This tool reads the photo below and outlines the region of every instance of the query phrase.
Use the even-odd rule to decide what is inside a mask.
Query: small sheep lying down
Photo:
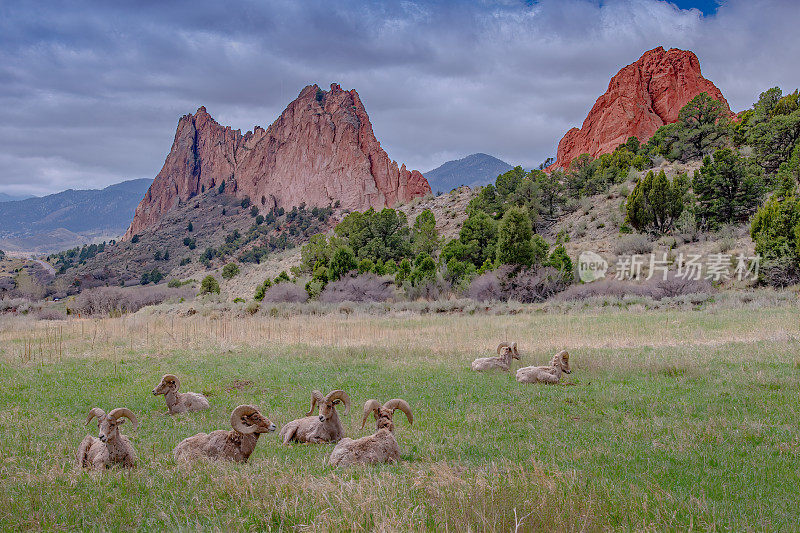
[[[404,412],[409,422],[413,426],[413,415],[409,404],[401,399],[392,399],[382,406],[377,400],[372,399],[365,402],[362,423],[363,428],[370,413],[373,413],[376,420],[377,431],[372,435],[355,440],[345,437],[334,448],[329,459],[330,464],[334,466],[346,466],[357,463],[368,464],[377,464],[397,461],[400,457],[400,450],[394,435],[393,413],[398,409]]]
[[[569,362],[569,354],[565,349],[554,356],[549,366],[534,366],[524,367],[517,370],[516,375],[517,381],[523,383],[533,383],[537,382],[548,383],[558,383],[563,373],[571,373]]]
[[[260,413],[257,408],[251,405],[240,405],[232,412],[230,422],[233,429],[229,431],[225,430],[217,430],[208,434],[200,433],[182,440],[174,449],[173,454],[176,461],[189,461],[202,458],[213,460],[227,460],[245,463],[254,450],[260,434],[276,430],[276,425]]]
[[[126,408],[117,408],[107,413],[96,407],[89,411],[86,422],[87,426],[95,416],[98,420],[99,437],[86,436],[80,444],[77,453],[77,466],[98,469],[111,466],[118,463],[126,467],[134,467],[136,463],[136,453],[131,443],[127,437],[119,433],[119,426],[125,422],[124,417],[131,421],[133,429],[136,429],[138,422],[133,412]]]
[[[345,407],[344,417],[349,414],[350,406],[350,398],[343,390],[333,390],[325,397],[320,391],[314,390],[311,396],[311,409],[304,418],[296,419],[284,426],[279,435],[282,439],[284,444],[294,441],[305,443],[338,442],[345,434],[335,406],[342,402]],[[313,416],[316,404],[319,406],[319,416]]]
[[[498,357],[479,358],[473,361],[471,367],[473,371],[481,371],[494,370],[509,371],[512,358],[520,360],[516,342],[510,343],[504,342],[498,345],[497,350]]]
[[[178,414],[193,411],[197,411],[206,409],[210,409],[210,404],[207,398],[203,394],[192,392],[186,392],[182,393],[178,392],[180,385],[179,379],[175,375],[167,374],[162,377],[161,381],[157,387],[152,390],[154,396],[164,394],[169,414]]]

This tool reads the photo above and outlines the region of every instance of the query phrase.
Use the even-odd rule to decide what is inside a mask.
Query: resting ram
[[[340,420],[335,406],[342,402],[345,407],[344,417],[348,415],[350,410],[350,398],[343,390],[333,390],[325,397],[320,391],[314,390],[311,395],[311,409],[304,418],[296,419],[283,426],[279,435],[283,439],[283,444],[287,444],[293,441],[304,443],[338,442],[344,435],[344,429]],[[317,405],[319,409],[319,416],[312,416]]]
[[[192,392],[186,392],[182,393],[178,392],[180,387],[180,381],[175,375],[169,374],[165,374],[162,378],[157,387],[152,390],[154,396],[164,394],[169,414],[178,414],[192,411],[196,411],[210,409],[210,404],[207,398],[203,394]]]
[[[133,430],[137,428],[138,421],[133,412],[126,408],[117,408],[107,413],[98,407],[90,409],[86,422],[87,426],[95,416],[98,420],[99,433],[98,437],[87,435],[80,444],[77,453],[77,466],[96,469],[105,468],[118,464],[130,468],[135,466],[137,457],[133,446],[127,437],[119,433],[119,427],[125,422],[125,418],[131,421]]]
[[[516,378],[518,382],[525,383],[534,383],[538,382],[547,383],[559,383],[563,373],[571,374],[569,362],[569,353],[564,350],[555,355],[548,366],[531,366],[518,369],[516,373]]]
[[[276,430],[276,425],[261,414],[257,408],[251,405],[240,405],[232,412],[230,422],[232,430],[217,430],[208,434],[200,433],[182,440],[174,449],[173,454],[176,461],[190,461],[195,459],[226,460],[245,463],[256,447],[260,434]]]
[[[365,402],[362,423],[363,428],[371,412],[375,416],[377,431],[372,435],[355,440],[345,437],[336,446],[329,457],[329,463],[334,466],[346,466],[358,463],[367,464],[377,464],[397,461],[400,457],[400,449],[394,435],[393,413],[398,409],[404,412],[409,422],[413,426],[413,415],[409,404],[401,399],[392,399],[382,406],[375,398]]]
[[[520,360],[516,342],[511,343],[503,342],[497,346],[497,357],[480,358],[473,361],[471,367],[473,371],[478,371],[497,370],[508,371],[511,365],[512,359]]]

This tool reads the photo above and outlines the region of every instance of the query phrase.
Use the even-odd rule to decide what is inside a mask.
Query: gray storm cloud
[[[246,130],[270,124],[307,83],[337,84],[359,90],[379,139],[391,157],[423,172],[449,159],[480,151],[492,154],[514,164],[533,166],[555,153],[557,142],[568,128],[579,125],[614,73],[655,46],[687,48],[698,54],[704,74],[722,90],[735,110],[749,107],[763,89],[778,85],[789,91],[800,85],[796,64],[800,42],[795,26],[800,10],[794,1],[730,0],[711,17],[657,0],[583,1],[543,0],[534,4],[511,2],[409,2],[380,4],[372,2],[240,2],[235,5],[214,1],[122,4],[109,2],[0,5],[0,192],[44,194],[68,188],[100,187],[126,179],[156,176],[170,147],[178,117],[204,105],[219,122]]]

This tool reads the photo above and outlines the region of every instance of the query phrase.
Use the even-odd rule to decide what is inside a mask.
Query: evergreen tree
[[[504,264],[528,266],[532,265],[534,260],[534,253],[532,240],[532,229],[529,217],[524,210],[515,207],[508,210],[502,220],[498,233],[496,259],[498,264]]]
[[[337,280],[349,272],[357,269],[358,265],[357,266],[355,255],[350,247],[346,246],[340,247],[334,252],[330,261],[329,271],[330,279],[333,280]]]
[[[436,229],[436,222],[434,214],[428,209],[424,209],[416,218],[413,226],[411,230],[411,238],[412,252],[418,255],[422,253],[433,254],[438,248],[439,244],[438,233]]]
[[[698,199],[698,214],[708,227],[715,227],[726,223],[745,222],[758,206],[763,195],[763,179],[760,170],[737,153],[727,148],[715,151],[713,159],[707,156],[704,160],[702,168],[695,172],[693,187]]]

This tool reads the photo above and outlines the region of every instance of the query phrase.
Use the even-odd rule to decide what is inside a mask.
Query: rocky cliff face
[[[567,168],[571,161],[583,153],[587,153],[594,157],[604,153],[609,153],[631,136],[635,136],[645,143],[661,125],[676,122],[681,108],[699,93],[706,92],[715,99],[722,101],[729,111],[728,104],[720,91],[713,83],[702,76],[698,59],[693,52],[676,49],[665,51],[662,46],[644,53],[636,62],[621,69],[611,80],[606,93],[599,97],[580,128],[572,128],[559,142],[555,167]]]
[[[225,184],[225,192],[242,197],[249,196],[254,204],[264,209],[280,206],[286,208],[304,203],[310,206],[326,206],[339,200],[341,207],[356,210],[389,206],[432,192],[429,184],[418,171],[410,171],[390,159],[375,137],[368,116],[356,90],[345,91],[334,83],[327,92],[315,85],[307,86],[268,129],[257,127],[247,134],[219,125],[202,106],[194,115],[183,116],[179,121],[173,145],[163,167],[138,207],[125,239],[156,225],[163,214],[205,190]]]

